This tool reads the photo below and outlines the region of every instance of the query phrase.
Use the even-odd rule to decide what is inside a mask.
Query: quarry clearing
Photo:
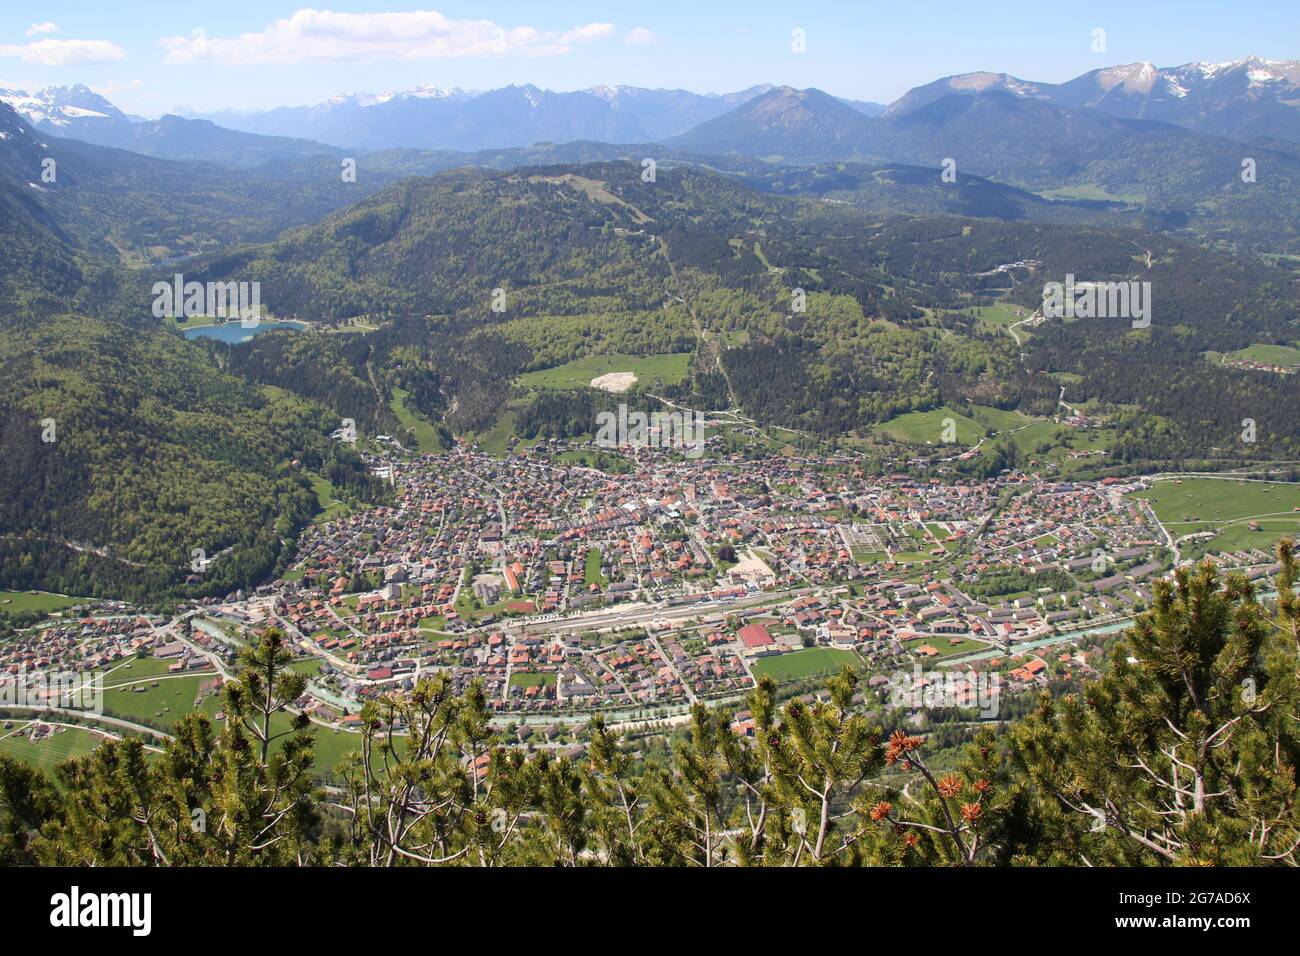
[[[630,389],[637,380],[635,373],[631,372],[610,372],[592,379],[590,383],[592,387],[613,393],[622,393]]]

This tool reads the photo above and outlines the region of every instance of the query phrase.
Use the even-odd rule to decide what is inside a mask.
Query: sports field
[[[532,673],[520,672],[511,674],[509,686],[525,688],[533,686],[550,686],[556,683],[556,674],[551,672],[541,673]]]
[[[752,667],[755,677],[770,676],[778,682],[798,680],[834,674],[846,665],[857,669],[863,662],[853,650],[822,647],[814,647],[790,652],[785,654],[760,658],[753,663]]]

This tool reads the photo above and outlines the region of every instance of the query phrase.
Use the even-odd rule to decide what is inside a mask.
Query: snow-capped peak
[[[1098,83],[1106,90],[1119,86],[1126,91],[1148,93],[1162,74],[1151,62],[1139,62],[1130,64],[1103,69],[1097,72]]]
[[[42,124],[56,129],[70,125],[73,120],[96,120],[125,121],[125,116],[107,100],[84,85],[78,84],[70,87],[48,87],[32,94],[22,90],[0,90],[0,101],[5,102],[33,125]]]
[[[585,93],[611,102],[630,89],[629,87],[620,85],[618,86],[598,85],[583,90]]]
[[[387,103],[391,101],[411,99],[446,99],[462,97],[472,94],[458,87],[445,88],[427,84],[405,90],[392,90],[377,94],[366,92],[356,92],[336,95],[325,101],[322,105],[331,108],[343,106],[353,106],[364,108]]]
[[[427,99],[443,99],[452,98],[464,95],[464,91],[458,87],[445,88],[426,84],[403,92],[387,95],[394,98]]]

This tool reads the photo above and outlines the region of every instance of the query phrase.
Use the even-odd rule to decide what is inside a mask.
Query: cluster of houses
[[[301,706],[323,721],[347,725],[365,700],[412,685],[423,675],[445,671],[459,688],[479,680],[499,713],[581,715],[600,709],[632,712],[743,696],[774,656],[829,651],[861,661],[874,678],[906,667],[995,669],[1012,688],[1037,686],[1057,675],[1087,675],[1092,665],[1070,638],[1127,619],[1150,602],[1152,580],[1167,572],[1169,555],[1151,513],[1130,496],[1142,480],[1078,482],[1008,473],[983,481],[941,481],[902,474],[868,475],[855,460],[775,457],[755,461],[658,458],[616,475],[566,463],[542,449],[498,459],[461,447],[443,455],[386,460],[394,492],[388,503],[335,516],[304,533],[292,568],[272,584],[208,605],[176,635],[160,636],[162,620],[126,614],[55,618],[0,648],[0,676],[34,668],[108,669],[123,657],[151,654],[178,672],[234,662],[242,641],[271,623],[288,631],[296,653],[318,660]],[[1257,552],[1223,558],[1257,577],[1269,574],[1272,559]]]

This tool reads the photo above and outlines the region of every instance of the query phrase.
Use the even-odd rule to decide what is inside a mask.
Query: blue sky
[[[47,0],[40,5],[7,3],[0,11],[0,86],[26,88],[85,82],[128,111],[154,117],[179,106],[201,110],[258,108],[316,102],[341,91],[379,92],[426,84],[483,89],[528,81],[557,91],[616,84],[722,92],[766,82],[819,87],[837,95],[887,102],[914,86],[944,75],[982,69],[1010,72],[1027,79],[1059,81],[1100,66],[1146,60],[1165,67],[1195,60],[1219,62],[1254,54],[1271,59],[1300,59],[1300,4],[1295,0],[1243,3],[1203,0],[1066,3],[1011,0],[920,2],[733,2],[726,0],[627,2],[496,2],[316,0],[315,6],[274,0],[102,3]],[[806,53],[795,53],[791,41],[795,28],[806,32]],[[1105,29],[1106,52],[1091,50],[1095,28]]]

